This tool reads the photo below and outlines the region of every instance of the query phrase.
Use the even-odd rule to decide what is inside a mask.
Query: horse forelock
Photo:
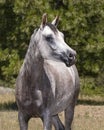
[[[55,33],[57,33],[57,29],[53,24],[49,23],[47,23],[46,26],[47,26]]]

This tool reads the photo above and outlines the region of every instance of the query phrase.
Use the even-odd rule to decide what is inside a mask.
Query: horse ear
[[[47,20],[47,14],[45,12],[42,17],[41,28],[44,28],[45,24],[46,26]]]
[[[59,22],[59,16],[60,15],[56,16],[54,20],[52,22],[53,25],[57,26]]]

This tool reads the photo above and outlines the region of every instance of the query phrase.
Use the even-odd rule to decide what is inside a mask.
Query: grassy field
[[[84,97],[79,97],[79,101],[77,106],[76,107],[75,111],[75,115],[73,123],[73,130],[104,130],[104,99],[100,97],[86,97],[82,96]],[[17,116],[17,112],[15,102],[14,94],[7,94],[5,95],[0,95],[0,130],[19,130],[19,128]],[[42,123],[40,119],[31,119],[29,122],[29,130],[42,130]],[[62,113],[59,114],[63,122],[64,122],[64,114]]]

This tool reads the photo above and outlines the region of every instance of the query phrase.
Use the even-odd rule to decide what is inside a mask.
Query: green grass
[[[95,96],[95,95],[99,96],[104,97],[104,88],[102,87],[90,87],[86,86],[82,88],[81,89],[81,95]]]

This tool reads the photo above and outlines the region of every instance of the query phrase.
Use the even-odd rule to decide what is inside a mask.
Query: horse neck
[[[43,70],[43,61],[44,63],[43,59],[40,54],[39,50],[37,46],[38,43],[35,44],[33,40],[32,41],[32,37],[27,51],[23,65],[24,72],[27,73],[28,77],[29,76],[33,74],[35,79],[36,76],[38,78],[42,72]]]

